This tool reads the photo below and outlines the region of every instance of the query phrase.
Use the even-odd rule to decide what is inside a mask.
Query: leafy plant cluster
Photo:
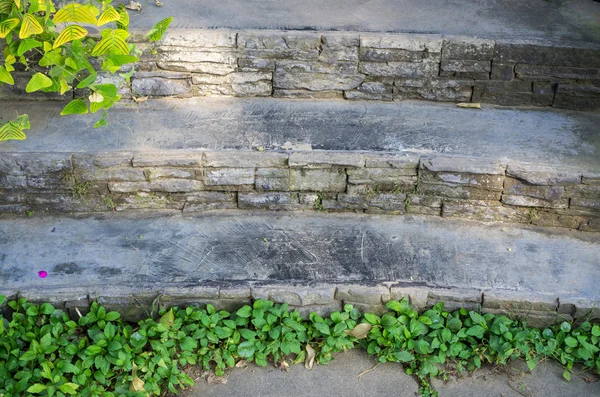
[[[532,329],[505,316],[479,313],[462,309],[451,313],[444,311],[442,302],[420,315],[405,300],[388,302],[391,311],[381,316],[367,313],[363,315],[351,305],[345,305],[343,312],[333,312],[328,318],[311,313],[306,321],[287,305],[260,299],[232,313],[217,310],[214,306],[171,308],[135,324],[123,322],[120,315],[93,302],[87,314],[74,321],[67,314],[48,303],[37,305],[20,300],[7,302],[12,311],[11,318],[0,317],[0,395],[7,397],[35,395],[46,396],[152,396],[194,385],[193,380],[185,373],[189,366],[198,365],[219,375],[242,362],[253,362],[262,367],[270,361],[283,370],[291,363],[303,363],[311,369],[314,362],[324,364],[332,360],[332,354],[360,346],[383,362],[398,362],[421,382],[422,395],[435,395],[428,381],[432,377],[479,368],[485,363],[504,364],[515,358],[524,359],[532,370],[539,360],[550,356],[565,365],[565,377],[569,379],[574,363],[582,363],[586,368],[600,370],[600,327],[586,322],[574,329],[569,322],[545,330]],[[0,306],[7,300],[0,296]]]
[[[0,0],[0,50],[3,46],[4,65],[0,65],[0,84],[15,85],[13,72],[17,70],[29,71],[32,75],[25,88],[26,92],[55,92],[63,95],[77,89],[80,97],[72,100],[62,110],[61,115],[95,113],[102,111],[102,116],[95,124],[96,128],[107,124],[106,113],[121,97],[115,84],[102,82],[101,73],[116,74],[123,66],[137,62],[141,53],[130,41],[128,10],[122,4],[111,6],[112,0],[94,0],[99,5],[70,3],[57,10],[51,0]],[[11,139],[20,140],[25,139],[24,131],[30,127],[28,118],[23,116],[0,127],[0,141]],[[150,41],[159,41],[165,33],[173,18],[169,17],[157,23],[146,35]],[[129,72],[120,74],[127,82],[133,72],[132,67]],[[89,31],[101,27],[99,34],[94,37]]]

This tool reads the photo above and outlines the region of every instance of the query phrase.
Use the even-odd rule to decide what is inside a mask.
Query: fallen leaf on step
[[[248,367],[248,363],[244,360],[240,360],[240,361],[236,363],[235,367],[244,369]]]
[[[144,96],[138,97],[132,96],[132,100],[137,103],[141,103],[146,101],[148,100],[148,96]]]
[[[311,370],[314,364],[315,356],[315,351],[311,346],[307,344],[306,348],[307,354],[305,364],[305,368]]]
[[[130,10],[138,11],[142,9],[142,4],[136,1],[130,0],[130,3],[124,6],[126,8]]]
[[[155,0],[155,2],[156,6],[161,7],[163,6],[163,3],[161,1],[157,0]]]
[[[140,379],[137,375],[137,370],[138,368],[134,361],[133,363],[132,361],[132,382],[130,388],[130,390],[135,392],[139,391],[143,391],[144,389],[145,382]]]
[[[481,104],[479,103],[457,103],[457,105],[455,106],[462,108],[466,108],[481,109]]]
[[[350,331],[347,330],[346,332],[348,335],[356,337],[357,339],[361,339],[366,338],[368,334],[372,327],[372,325],[367,323],[362,323],[357,325]]]

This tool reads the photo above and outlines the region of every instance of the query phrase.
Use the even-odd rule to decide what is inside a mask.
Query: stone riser
[[[600,175],[582,169],[518,163],[477,158],[406,154],[402,153],[307,151],[290,152],[228,151],[165,151],[161,152],[121,152],[90,154],[50,153],[5,153],[0,160],[0,212],[21,213],[31,210],[45,212],[95,212],[140,209],[167,209],[188,212],[235,209],[258,210],[283,210],[344,211],[399,215],[404,213],[571,228],[586,231],[600,231]]]
[[[24,297],[33,303],[51,302],[59,308],[69,311],[73,318],[86,313],[91,303],[97,301],[109,310],[118,310],[126,320],[135,321],[145,318],[151,311],[174,306],[181,306],[213,304],[218,308],[233,311],[258,299],[268,299],[278,303],[286,303],[306,317],[311,312],[327,315],[334,311],[342,311],[345,304],[351,304],[362,312],[381,314],[387,311],[386,302],[406,298],[415,309],[421,312],[431,308],[438,302],[444,302],[445,310],[452,311],[462,308],[488,313],[503,314],[526,321],[528,326],[540,328],[566,321],[587,321],[600,318],[600,311],[592,299],[498,290],[486,291],[474,289],[446,288],[388,283],[384,284],[340,284],[330,283],[310,284],[290,280],[285,283],[241,282],[236,284],[220,283],[203,283],[197,286],[185,286],[177,285],[154,288],[139,286],[131,289],[121,288],[116,295],[112,290],[108,295],[103,288],[52,288],[39,293],[32,289],[11,293],[5,290],[0,293],[8,293],[10,298]]]
[[[121,93],[125,97],[171,97],[211,96],[301,98],[334,98],[354,100],[380,100],[385,101],[413,99],[458,102],[480,102],[511,106],[549,106],[580,110],[600,109],[600,48],[576,48],[508,41],[431,35],[371,33],[350,33],[210,30],[174,29],[156,47],[140,41],[137,46],[145,51],[133,77],[131,86],[122,86]],[[15,87],[0,85],[0,99],[23,99],[28,75],[17,75]],[[99,81],[114,82],[115,77],[101,76]],[[35,95],[39,98],[57,99],[56,95]]]

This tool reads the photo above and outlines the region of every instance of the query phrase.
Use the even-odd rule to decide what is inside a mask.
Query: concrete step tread
[[[452,104],[417,102],[385,103],[369,102],[311,101],[276,99],[192,99],[153,100],[140,105],[124,104],[111,110],[109,126],[99,129],[92,129],[95,119],[89,115],[62,117],[58,115],[64,104],[29,102],[6,103],[0,110],[0,118],[5,120],[26,109],[31,118],[32,128],[26,141],[0,142],[0,152],[54,152],[93,153],[109,151],[133,151],[140,152],[205,149],[212,150],[310,150],[415,152],[419,154],[442,154],[503,159],[533,163],[571,166],[591,170],[600,169],[600,143],[597,138],[597,126],[600,122],[600,113],[549,110],[545,109],[520,109],[486,106],[482,110],[460,109]]]
[[[298,306],[330,306],[337,301],[350,301],[371,307],[389,299],[410,295],[415,305],[437,299],[469,307],[483,306],[492,310],[499,309],[499,301],[533,303],[537,311],[564,309],[563,314],[573,315],[577,307],[596,308],[600,297],[597,282],[600,276],[600,238],[595,234],[567,231],[550,231],[538,228],[478,224],[468,221],[409,216],[399,218],[382,216],[296,213],[290,214],[234,212],[228,211],[204,215],[115,213],[98,216],[62,216],[0,217],[0,294],[25,296],[31,299],[70,302],[99,298],[106,300],[136,296],[139,302],[151,302],[160,294],[164,302],[179,303],[203,301],[237,302],[259,297],[287,301]],[[46,271],[49,276],[40,279],[38,271]]]
[[[148,30],[159,20],[168,16],[174,16],[173,28],[197,28],[312,30],[391,32],[436,33],[484,37],[533,39],[551,41],[573,41],[598,43],[599,37],[590,27],[600,15],[600,7],[592,1],[581,0],[565,2],[550,2],[541,4],[536,0],[525,0],[508,4],[500,0],[483,0],[476,3],[444,0],[381,0],[366,2],[359,0],[332,1],[323,3],[318,1],[262,0],[258,2],[246,2],[238,0],[225,0],[218,3],[192,0],[164,1],[164,6],[159,8],[149,2],[140,13],[131,12],[131,24],[134,29]]]

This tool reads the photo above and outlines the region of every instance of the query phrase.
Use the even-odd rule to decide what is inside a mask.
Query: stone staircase
[[[231,308],[261,297],[289,303],[302,310],[332,311],[348,301],[365,310],[382,311],[387,300],[406,296],[422,310],[442,300],[452,307],[470,307],[519,316],[538,326],[566,319],[600,318],[598,291],[593,282],[600,274],[600,46],[597,40],[573,32],[563,41],[534,23],[528,28],[540,30],[534,41],[490,32],[479,36],[453,31],[402,33],[361,29],[338,31],[275,30],[270,24],[250,27],[242,20],[226,29],[177,25],[155,49],[140,39],[137,46],[147,50],[129,84],[121,87],[124,102],[111,110],[108,128],[93,129],[93,116],[60,117],[61,101],[25,101],[19,87],[0,86],[0,121],[27,111],[33,124],[26,141],[0,143],[0,294],[53,302],[65,308],[82,310],[93,299],[126,312],[134,320],[155,306],[210,302]],[[482,103],[482,109],[461,109],[451,102]],[[133,24],[142,31],[147,21],[143,15]],[[37,277],[39,269],[50,273],[44,280]]]

